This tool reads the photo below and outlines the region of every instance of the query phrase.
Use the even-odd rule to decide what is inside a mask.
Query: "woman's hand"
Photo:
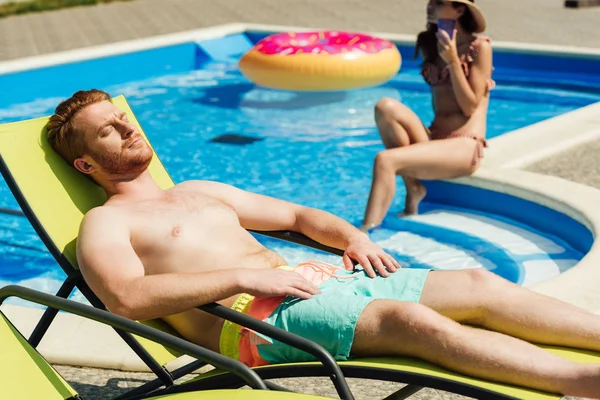
[[[456,43],[457,30],[455,28],[453,32],[452,38],[443,30],[438,31],[436,35],[438,39],[438,52],[443,61],[447,64],[451,64],[455,62],[459,62],[458,52],[457,48]]]

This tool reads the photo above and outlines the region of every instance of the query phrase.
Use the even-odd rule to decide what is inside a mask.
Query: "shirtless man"
[[[325,212],[243,191],[218,182],[190,181],[162,191],[146,169],[154,153],[125,114],[113,105],[104,91],[81,91],[58,106],[48,125],[49,143],[69,164],[90,177],[107,192],[107,203],[88,212],[82,223],[78,243],[78,258],[85,281],[112,312],[134,319],[163,318],[184,337],[217,352],[232,344],[219,342],[224,321],[194,308],[213,301],[231,307],[242,293],[251,302],[280,298],[267,322],[287,321],[291,329],[321,344],[337,358],[400,355],[418,357],[467,375],[575,396],[600,397],[600,365],[580,365],[555,356],[525,341],[582,348],[600,351],[600,317],[525,289],[481,269],[456,271],[431,271],[403,268],[362,232],[343,220]],[[287,261],[258,243],[245,229],[297,231],[321,243],[345,250],[343,269],[316,264],[308,266],[319,278],[280,268]],[[252,364],[298,360],[304,357],[282,345],[265,341]],[[365,271],[353,272],[353,260],[359,262]],[[476,330],[461,323],[487,328]]]

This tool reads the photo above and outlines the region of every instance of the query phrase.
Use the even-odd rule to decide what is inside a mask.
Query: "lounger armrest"
[[[343,256],[344,250],[339,249],[322,244],[300,233],[291,231],[268,231],[248,230],[251,232],[262,235],[278,239],[285,241],[299,244],[336,255]]]
[[[329,352],[326,351],[323,347],[312,341],[259,320],[216,303],[212,303],[197,307],[211,314],[230,321],[277,340],[281,342],[306,352],[312,355],[322,363],[336,387],[341,399],[354,399],[352,394],[341,369]]]
[[[219,368],[230,371],[242,379],[252,388],[268,390],[263,380],[250,368],[238,361],[192,343],[183,339],[106,311],[102,310],[69,300],[28,288],[16,285],[9,285],[0,289],[0,305],[7,297],[17,297],[29,301],[81,316],[148,339],[162,344],[183,353],[190,355]]]

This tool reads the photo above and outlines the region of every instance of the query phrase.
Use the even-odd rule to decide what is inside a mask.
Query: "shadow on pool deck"
[[[54,366],[85,399],[102,400],[122,394],[140,385],[149,380],[153,379],[154,375],[147,373],[135,373],[119,371],[61,366]],[[338,398],[331,382],[328,378],[317,377],[319,378],[297,378],[275,379],[271,381],[298,392],[334,398]],[[405,386],[403,384],[363,379],[349,379],[348,381],[351,389],[357,400],[370,400],[385,397]],[[456,395],[439,390],[425,389],[409,398],[411,399],[422,400],[428,399],[455,400],[469,399],[468,397]]]

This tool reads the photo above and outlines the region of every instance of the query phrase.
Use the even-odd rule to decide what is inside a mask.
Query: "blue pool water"
[[[332,93],[297,93],[257,88],[242,76],[234,62],[207,62],[202,69],[103,88],[114,94],[125,94],[147,134],[175,181],[187,179],[211,179],[229,183],[242,188],[325,209],[356,223],[362,216],[370,184],[372,161],[375,154],[383,148],[373,121],[373,106],[381,97],[397,98],[413,109],[428,124],[432,117],[430,93],[415,68],[402,70],[400,74],[385,85],[363,90]],[[564,113],[600,100],[600,93],[585,93],[546,87],[533,87],[505,84],[500,80],[490,102],[488,138]],[[0,109],[0,123],[50,114],[60,98],[50,98]],[[219,136],[233,134],[259,139],[247,146],[209,142]],[[16,207],[15,203],[7,189],[3,187],[0,202],[1,207]],[[401,206],[402,197],[399,192],[394,207]]]
[[[430,94],[414,64],[407,63],[396,77],[384,85],[362,90],[331,93],[299,93],[261,89],[248,82],[239,72],[234,58],[204,62],[201,68],[99,87],[114,95],[125,95],[160,157],[176,182],[189,179],[217,180],[245,189],[329,211],[355,224],[359,224],[364,211],[370,185],[372,161],[376,153],[383,148],[373,122],[373,106],[381,97],[392,97],[400,100],[411,108],[428,124],[432,117]],[[498,70],[495,76],[498,86],[492,93],[488,121],[488,138],[568,112],[600,100],[600,90],[585,88],[584,84],[566,85],[541,84]],[[33,286],[52,291],[62,274],[24,218],[0,215],[0,282],[29,282]],[[50,114],[62,97],[40,97],[35,100],[0,106],[0,124]],[[19,208],[3,181],[0,187],[0,207]],[[223,135],[240,135],[249,140],[244,144],[220,143],[213,140]],[[403,189],[400,185],[391,210],[401,209],[403,200]],[[582,254],[578,253],[567,258],[580,258]],[[96,87],[91,80],[86,87]],[[296,253],[300,259],[304,253]]]

